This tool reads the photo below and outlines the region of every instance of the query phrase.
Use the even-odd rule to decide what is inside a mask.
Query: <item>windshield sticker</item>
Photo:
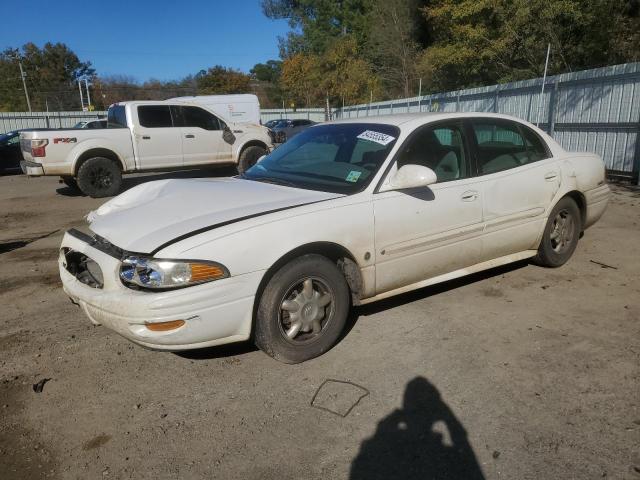
[[[361,175],[362,172],[358,171],[353,171],[353,170],[347,175],[346,180],[346,181],[354,183],[357,182],[357,181]]]
[[[391,141],[395,140],[395,137],[382,133],[370,130],[366,130],[356,137],[357,138],[374,142],[384,146],[388,145]]]

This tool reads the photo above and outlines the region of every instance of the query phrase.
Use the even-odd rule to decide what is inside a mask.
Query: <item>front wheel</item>
[[[580,211],[575,201],[569,197],[565,197],[558,202],[552,211],[547,222],[537,254],[533,260],[536,264],[543,266],[555,268],[560,266],[567,262],[576,249],[581,230],[581,216]]]
[[[335,344],[345,325],[350,306],[349,287],[343,275],[334,263],[325,257],[311,254],[300,257],[283,266],[269,281],[259,301],[256,320],[255,343],[260,349],[277,360],[290,364],[299,363],[316,357],[327,351]]]
[[[122,175],[119,167],[113,160],[103,157],[95,157],[85,161],[80,167],[77,174],[77,180],[78,186],[83,193],[94,198],[100,198],[116,195],[120,190],[122,183]]]
[[[255,146],[250,146],[243,150],[239,158],[237,170],[240,175],[257,163],[258,160],[263,156],[267,154],[267,150],[262,147],[253,145]]]

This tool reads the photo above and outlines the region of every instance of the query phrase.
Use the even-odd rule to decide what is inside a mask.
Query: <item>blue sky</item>
[[[278,58],[277,36],[288,32],[287,21],[272,21],[263,15],[259,0],[188,0],[178,1],[156,0],[107,0],[74,1],[62,0],[30,0],[26,9],[20,8],[2,22],[0,30],[0,49],[20,46],[29,41],[41,46],[48,41],[66,43],[81,59],[91,61],[99,75],[122,74],[132,76],[141,81],[151,78],[165,80],[178,79],[186,75],[217,64],[236,68],[246,72],[256,63]]]

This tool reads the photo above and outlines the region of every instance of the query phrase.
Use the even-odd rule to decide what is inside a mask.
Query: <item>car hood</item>
[[[124,250],[143,253],[150,253],[167,243],[180,237],[246,219],[284,209],[343,196],[338,194],[308,190],[233,178],[219,179],[195,179],[154,181],[139,185],[110,200],[87,216],[92,231]]]

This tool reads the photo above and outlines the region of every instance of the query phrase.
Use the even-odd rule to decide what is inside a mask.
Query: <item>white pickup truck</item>
[[[115,104],[109,108],[107,129],[85,129],[37,130],[20,133],[21,149],[24,157],[23,171],[30,176],[55,175],[60,177],[64,183],[92,197],[104,197],[116,195],[121,187],[123,173],[168,170],[215,164],[236,164],[240,174],[273,148],[273,139],[269,130],[259,124],[231,122],[214,113],[204,105],[177,99],[164,101],[134,101]]]

